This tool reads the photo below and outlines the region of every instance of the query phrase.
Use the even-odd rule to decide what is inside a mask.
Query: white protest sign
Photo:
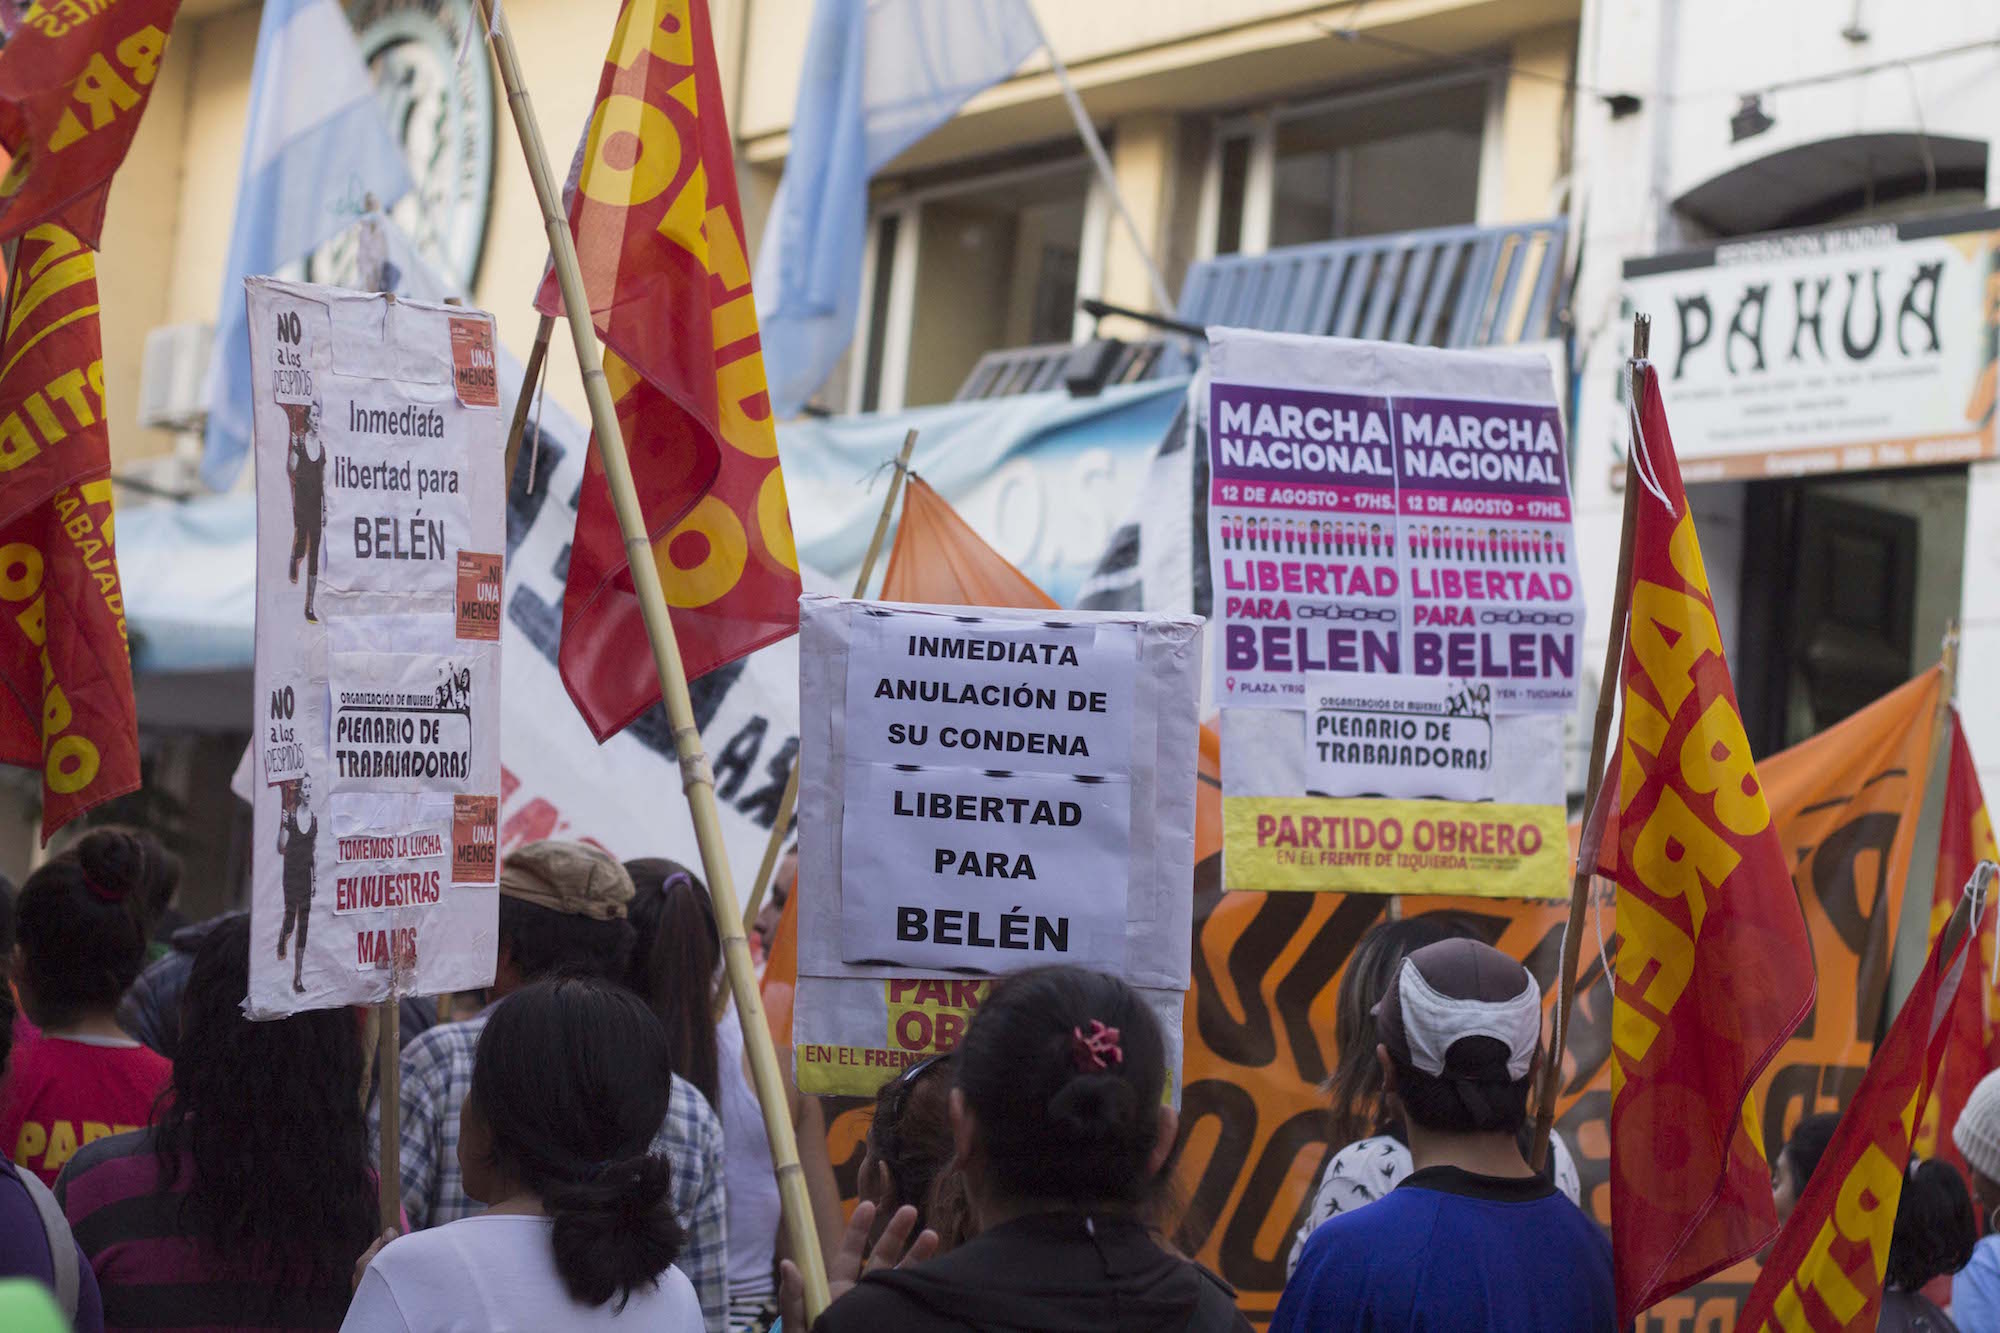
[[[1357,796],[1472,801],[1493,800],[1493,721],[1490,714],[1491,686],[1436,677],[1364,677],[1332,675],[1309,678],[1307,683],[1306,790],[1309,795],[1345,797]]]
[[[1191,444],[1210,460],[1207,523],[1215,611],[1215,693],[1222,706],[1223,884],[1229,890],[1558,897],[1568,892],[1563,726],[1575,699],[1584,624],[1560,402],[1544,355],[1513,349],[1446,350],[1355,340],[1212,328],[1207,374],[1190,389]]]
[[[1225,708],[1304,709],[1307,677],[1321,673],[1475,679],[1492,685],[1495,714],[1566,713],[1575,703],[1583,620],[1563,422],[1544,359],[1524,353],[1449,353],[1351,341],[1213,329],[1204,410],[1209,464],[1208,535],[1218,626],[1213,636],[1218,699]]]
[[[845,716],[842,957],[848,963],[890,962],[995,972],[1016,970],[1051,959],[1105,969],[1122,962],[1128,869],[1132,714],[1137,672],[1137,631],[1132,624],[993,623],[976,618],[863,607],[850,640]]]
[[[493,381],[493,326],[486,313],[255,277],[248,282],[258,525],[251,991],[247,1008],[254,1017],[485,986],[494,966],[499,793],[499,617],[504,547],[503,422]]]
[[[900,606],[810,595],[801,600],[800,974],[795,1041],[802,1089],[860,1094],[925,1051],[948,1047],[994,976],[1057,962],[1118,974],[1145,992],[1159,1013],[1175,1012],[1188,982],[1200,639],[1195,617]]]

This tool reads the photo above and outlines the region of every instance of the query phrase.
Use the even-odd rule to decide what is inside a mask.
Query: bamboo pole
[[[829,1304],[826,1273],[791,1119],[789,1100],[758,990],[719,822],[712,773],[694,716],[685,672],[609,388],[574,243],[524,83],[506,20],[495,0],[477,1],[541,210],[590,409],[594,439],[624,539],[629,567],[656,663],[691,816],[722,937],[723,956],[768,1137],[792,1256],[803,1274],[808,1321]]]
[[[799,755],[794,752],[787,781],[757,874],[745,901],[743,921],[746,934],[752,931],[764,897],[772,878],[791,819],[798,791],[800,766]],[[902,447],[896,459],[887,495],[858,573],[853,596],[857,599],[865,597],[913,452],[918,432],[913,427],[907,433]]]
[[[399,1004],[393,993],[377,1006],[377,1056],[379,1072],[380,1124],[378,1174],[380,1221],[382,1229],[400,1231],[402,1214],[400,1164],[400,1065]]]
[[[553,316],[542,315],[523,375],[522,388],[515,407],[504,452],[504,489],[511,493],[516,466],[526,424],[547,353],[554,323]]]
[[[1582,827],[1588,831],[1601,798],[1611,725],[1621,685],[1639,490],[1635,460],[1638,438],[1628,443],[1624,480],[1623,514],[1612,611],[1597,704],[1582,813]],[[1545,1162],[1561,1081],[1561,1066],[1576,989],[1575,975],[1595,867],[1589,847],[1580,844],[1578,860],[1573,869],[1572,893],[1559,966],[1557,1005],[1548,1053],[1542,1072],[1534,1130],[1530,1144],[1530,1165],[1539,1172]],[[1634,318],[1632,367],[1634,371],[1649,357],[1650,318],[1642,314]],[[1636,394],[1641,389],[1636,372],[1628,391]]]

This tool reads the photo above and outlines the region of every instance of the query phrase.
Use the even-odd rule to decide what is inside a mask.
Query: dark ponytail
[[[1970,1262],[1979,1237],[1972,1201],[1959,1170],[1945,1162],[1934,1159],[1914,1161],[1906,1174],[1894,1222],[1885,1276],[1888,1287],[1904,1291],[1918,1291],[1939,1276],[1957,1273]]]
[[[624,863],[636,889],[629,916],[638,938],[628,976],[628,985],[648,1002],[667,1034],[670,1071],[689,1081],[720,1114],[720,1069],[713,1007],[720,956],[720,937],[708,889],[684,865],[662,858],[643,858]]]
[[[1073,967],[1056,967],[1024,972],[997,984],[971,1022],[956,1060],[958,1085],[978,1122],[980,1142],[996,1186],[1012,1197],[1032,1201],[1138,1203],[1150,1185],[1146,1166],[1160,1133],[1159,1107],[1166,1088],[1165,1047],[1159,1024],[1138,993],[1119,979]]]
[[[572,1299],[591,1306],[628,1300],[633,1291],[653,1286],[682,1250],[685,1235],[671,1208],[671,1167],[647,1151],[666,1115],[670,1096],[665,1033],[646,1004],[626,988],[599,978],[561,978],[528,985],[495,1007],[478,1044],[468,1106],[490,1131],[495,1168],[539,1197],[550,1218],[556,1266]]]
[[[36,870],[23,885],[17,904],[17,937],[24,959],[24,976],[41,1024],[62,1025],[89,1011],[114,1007],[143,967],[152,928],[178,885],[181,864],[150,833],[108,826],[89,832],[77,843]]]

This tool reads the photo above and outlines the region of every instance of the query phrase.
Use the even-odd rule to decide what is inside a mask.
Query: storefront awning
[[[135,674],[170,674],[248,669],[251,662],[255,612],[255,512],[249,494],[228,494],[175,503],[120,505],[116,522],[117,551]]]

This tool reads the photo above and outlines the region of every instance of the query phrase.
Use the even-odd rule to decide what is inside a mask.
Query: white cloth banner
[[[258,711],[250,789],[254,809],[252,967],[248,1011],[256,1017],[485,986],[493,974],[500,773],[497,619],[504,545],[502,466],[504,423],[493,378],[493,324],[486,313],[256,277],[248,282],[258,523],[255,695]]]

